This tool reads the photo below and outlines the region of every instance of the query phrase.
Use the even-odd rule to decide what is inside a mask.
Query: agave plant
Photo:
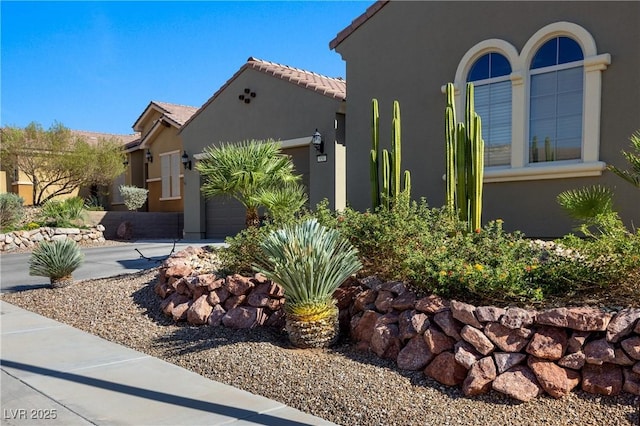
[[[356,249],[334,229],[330,229],[320,225],[314,218],[297,224],[288,225],[269,234],[261,244],[261,251],[255,259],[254,269],[284,287],[286,301],[284,306],[286,317],[286,328],[291,342],[294,346],[303,348],[328,347],[337,340],[339,332],[338,309],[332,296],[336,289],[351,275],[358,271],[362,266]]]
[[[31,257],[29,261],[29,275],[49,277],[52,288],[58,288],[65,287],[73,283],[72,272],[82,264],[84,257],[78,246],[73,240],[66,239],[64,240],[56,240],[49,242],[44,242],[34,249]]]

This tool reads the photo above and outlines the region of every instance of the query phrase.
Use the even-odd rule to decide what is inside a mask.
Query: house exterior
[[[152,212],[182,212],[184,207],[183,180],[183,168],[181,162],[183,151],[182,139],[177,134],[183,124],[197,111],[196,107],[187,106],[155,101],[151,101],[133,125],[133,129],[141,135],[139,139],[124,146],[127,153],[127,171],[114,184],[114,199],[112,203],[113,208],[119,210],[126,209],[117,189],[121,184],[125,184],[149,189],[146,211]]]
[[[314,206],[323,199],[328,199],[332,207],[341,208],[345,206],[344,179],[345,174],[344,111],[346,84],[343,79],[324,76],[312,72],[251,57],[181,128],[179,134],[182,138],[186,152],[192,161],[197,161],[205,147],[222,143],[272,139],[281,142],[284,153],[291,156],[297,173],[302,175],[303,184],[307,187],[310,205]],[[205,201],[200,191],[202,179],[194,168],[185,170],[185,234],[186,238],[217,238],[233,235],[244,228],[245,211],[239,202],[222,196]],[[310,146],[312,136],[316,130],[322,135],[324,146],[322,154]]]
[[[33,183],[25,172],[19,169],[9,170],[2,169],[0,172],[0,192],[10,192],[18,194],[24,200],[23,205],[30,206],[34,204],[33,189]],[[139,134],[134,134],[122,135],[79,130],[71,130],[71,134],[75,137],[83,138],[90,144],[96,144],[101,140],[114,140],[124,145],[139,138]],[[85,198],[92,197],[97,197],[104,207],[108,206],[108,199],[105,195],[106,190],[102,188],[90,187],[79,187],[74,189],[71,193],[57,196],[54,198],[63,199],[78,196]],[[49,189],[44,192],[44,196],[50,195],[60,187],[53,185]]]
[[[349,84],[346,136],[349,148],[347,159],[347,201],[355,208],[363,210],[369,207],[369,167],[371,98],[377,98],[380,105],[380,135],[390,135],[392,102],[400,101],[402,122],[402,168],[412,171],[412,198],[425,197],[431,206],[442,206],[445,200],[444,84],[455,83],[458,121],[462,121],[466,82],[474,82],[476,109],[482,117],[485,143],[485,173],[483,221],[502,218],[507,229],[520,229],[530,236],[553,237],[570,232],[574,224],[556,203],[556,197],[561,191],[599,184],[614,188],[614,203],[626,224],[640,226],[640,195],[636,189],[605,169],[607,164],[628,168],[620,150],[629,149],[629,137],[640,128],[640,2],[537,2],[470,2],[448,1],[408,2],[378,1],[329,43],[345,60]]]

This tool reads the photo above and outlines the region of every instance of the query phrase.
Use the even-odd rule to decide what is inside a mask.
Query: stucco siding
[[[628,148],[628,137],[640,127],[640,54],[640,2],[553,2],[553,7],[542,2],[390,2],[342,42],[336,49],[347,63],[348,98],[347,107],[347,201],[362,211],[370,206],[369,192],[370,102],[373,97],[379,99],[382,148],[389,148],[392,101],[400,100],[402,118],[403,168],[412,172],[412,194],[415,199],[424,196],[432,206],[441,206],[444,201],[444,184],[445,162],[443,122],[445,99],[440,86],[454,79],[460,60],[469,49],[483,40],[497,38],[507,41],[520,51],[532,35],[548,24],[565,20],[582,26],[594,37],[598,52],[611,54],[611,64],[602,74],[600,160],[621,167],[627,166],[619,151]],[[501,217],[509,229],[520,229],[531,236],[556,236],[571,231],[572,223],[556,204],[555,197],[560,191],[598,183],[615,187],[616,206],[627,223],[640,224],[640,204],[637,190],[607,171],[600,177],[540,180],[485,184],[484,221]]]

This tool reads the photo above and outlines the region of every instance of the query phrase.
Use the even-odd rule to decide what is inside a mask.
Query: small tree
[[[128,210],[134,211],[142,207],[146,201],[148,194],[148,189],[140,188],[133,186],[120,185],[119,190],[124,200],[125,205]]]
[[[259,226],[259,210],[261,206],[269,209],[269,205],[264,204],[270,197],[266,196],[264,192],[270,192],[285,188],[296,191],[301,191],[300,187],[291,185],[299,182],[300,176],[295,175],[293,163],[290,157],[282,153],[278,144],[273,141],[257,141],[253,140],[234,144],[225,144],[204,148],[204,158],[197,164],[196,168],[203,178],[202,193],[208,198],[223,195],[237,199],[246,209],[245,222],[247,226]],[[276,201],[281,197],[271,197]],[[274,207],[280,206],[279,201]]]
[[[33,204],[39,205],[59,195],[70,194],[80,186],[95,184],[107,184],[124,171],[124,153],[120,142],[116,139],[101,139],[95,144],[89,144],[85,138],[74,133],[59,123],[55,123],[46,131],[40,124],[33,122],[24,128],[7,126],[1,129],[0,134],[1,143],[0,152],[0,160],[6,169],[16,169],[25,174],[33,185]]]
[[[10,228],[19,222],[22,218],[24,214],[23,204],[23,200],[19,195],[12,193],[2,193],[0,196],[0,227],[2,230]]]

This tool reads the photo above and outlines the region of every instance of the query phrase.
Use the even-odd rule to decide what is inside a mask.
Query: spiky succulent
[[[351,275],[358,271],[362,266],[355,248],[334,229],[327,228],[321,225],[313,218],[297,224],[288,225],[269,234],[261,244],[261,253],[255,258],[254,269],[284,287],[286,301],[285,310],[288,314],[295,315],[299,321],[317,321],[335,312],[335,303],[332,296],[336,289]]]
[[[78,245],[72,240],[67,239],[63,240],[56,240],[49,242],[43,242],[33,250],[29,263],[29,275],[50,277],[52,283],[57,280],[71,276],[73,272],[82,264],[84,257]]]
[[[613,206],[613,193],[609,188],[599,185],[572,190],[564,191],[557,196],[557,200],[560,205],[564,209],[574,218],[580,220],[586,220],[594,218],[599,215],[606,214],[612,212]]]

